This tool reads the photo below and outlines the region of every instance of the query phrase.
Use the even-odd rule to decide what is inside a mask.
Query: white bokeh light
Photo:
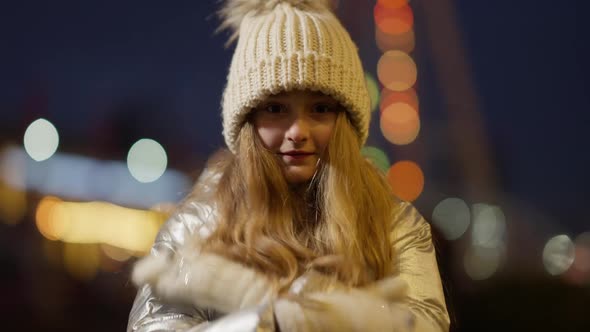
[[[499,268],[504,258],[505,252],[503,247],[495,248],[488,248],[476,246],[470,246],[467,250],[464,257],[464,266],[466,274],[473,280],[484,280],[490,278]]]
[[[549,240],[546,244],[543,251],[543,261],[545,268],[550,275],[559,275],[568,270],[574,261],[575,257],[575,249],[574,244],[570,238],[566,235],[557,235]]]
[[[57,130],[53,124],[46,119],[40,118],[31,123],[27,128],[25,132],[23,141],[25,150],[30,157],[36,161],[42,161],[51,157],[57,150],[59,142],[59,136]]]
[[[155,181],[162,176],[166,169],[167,165],[167,156],[163,147],[157,142],[151,139],[139,139],[130,149],[127,158],[127,166],[132,176],[138,181],[143,183],[147,183]]]
[[[506,222],[504,214],[499,207],[483,203],[473,204],[473,217],[472,240],[472,245],[488,248],[499,248],[502,244],[503,246],[506,228]]]
[[[447,198],[437,204],[433,211],[432,216],[433,223],[442,233],[447,240],[455,240],[461,237],[465,232],[469,226],[471,213],[467,204],[461,198]]]

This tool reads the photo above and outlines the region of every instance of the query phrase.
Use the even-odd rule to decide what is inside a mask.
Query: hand
[[[335,277],[330,276],[312,269],[312,270],[307,271],[302,275],[293,281],[288,290],[288,295],[301,296],[312,293],[325,292],[329,293],[338,290],[345,290],[349,288]]]
[[[169,302],[175,302],[213,309],[223,313],[229,313],[241,309],[253,307],[265,301],[270,301],[275,295],[274,286],[265,276],[250,268],[215,254],[203,253],[183,254],[179,253],[172,257],[158,256],[148,256],[139,261],[134,268],[132,279],[136,285],[149,284],[156,295]]]
[[[348,331],[352,332],[361,331],[413,331],[414,317],[407,307],[398,302],[406,296],[407,284],[403,280],[397,277],[389,277],[366,287],[344,290],[340,289],[329,292],[320,292],[308,294],[300,304],[284,299],[275,302],[275,311],[278,323],[282,331]]]

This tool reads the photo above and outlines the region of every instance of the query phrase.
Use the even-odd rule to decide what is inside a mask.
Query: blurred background
[[[363,153],[385,172],[396,194],[413,203],[431,224],[452,322],[451,331],[590,331],[590,222],[587,199],[590,195],[589,114],[590,36],[585,1],[516,0],[478,1],[470,0],[340,0],[336,11],[359,48],[373,100],[371,132]],[[124,331],[135,290],[128,277],[133,261],[145,254],[171,207],[187,194],[208,158],[222,146],[220,102],[233,47],[223,49],[228,33],[216,34],[218,1],[76,1],[7,1],[0,8],[0,292],[3,327],[27,331]]]

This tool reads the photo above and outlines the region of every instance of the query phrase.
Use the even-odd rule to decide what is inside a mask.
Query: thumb
[[[383,279],[379,280],[372,284],[363,288],[377,296],[382,298],[388,302],[402,300],[406,296],[408,288],[408,283],[399,277],[390,277]]]

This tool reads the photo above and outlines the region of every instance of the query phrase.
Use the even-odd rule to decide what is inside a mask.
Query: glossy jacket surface
[[[406,303],[416,318],[415,331],[449,331],[449,317],[447,311],[436,259],[435,250],[432,243],[430,226],[411,204],[400,201],[401,207],[396,217],[397,225],[391,232],[389,237],[395,252],[398,256],[396,267],[400,277],[408,283],[408,296]],[[130,314],[127,331],[147,332],[152,331],[203,331],[212,332],[217,331],[234,332],[275,331],[272,305],[264,304],[254,309],[241,311],[223,316],[206,308],[200,308],[164,303],[155,296],[147,284],[139,289]],[[202,232],[204,236],[214,228],[214,213],[210,207],[188,201],[162,227],[151,250],[150,255],[172,255],[195,231]],[[329,284],[319,273],[308,272],[296,279],[290,291],[297,293],[312,289],[328,290],[337,286]]]

